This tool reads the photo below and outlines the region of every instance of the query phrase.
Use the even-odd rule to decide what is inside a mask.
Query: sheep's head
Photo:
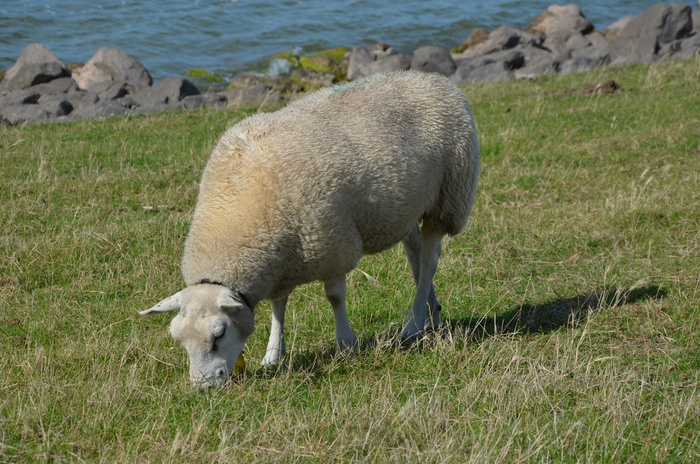
[[[142,316],[171,311],[179,311],[172,321],[170,327],[171,336],[188,351],[190,362],[190,378],[194,384],[202,387],[217,386],[221,387],[226,383],[247,340],[254,330],[254,319],[252,309],[228,288],[214,284],[197,284],[189,287],[163,300],[151,308],[140,313]]]

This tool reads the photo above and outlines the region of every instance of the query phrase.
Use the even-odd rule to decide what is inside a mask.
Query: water
[[[201,68],[217,74],[229,75],[246,70],[262,69],[269,57],[279,52],[297,49],[307,53],[340,46],[369,45],[378,41],[389,43],[401,51],[410,52],[422,45],[431,44],[453,49],[476,27],[492,29],[502,25],[524,28],[553,1],[464,0],[452,1],[441,0],[433,1],[408,0],[398,3],[381,0],[209,0],[115,0],[95,1],[73,0],[3,0],[0,4],[0,69],[8,70],[27,44],[43,43],[65,63],[84,63],[102,46],[118,47],[141,61],[156,80],[169,76],[182,76],[190,69]],[[637,14],[659,0],[596,0],[580,2],[584,14],[599,30],[623,16]]]

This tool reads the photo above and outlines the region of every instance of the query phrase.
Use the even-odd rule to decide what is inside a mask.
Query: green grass
[[[439,335],[412,349],[397,349],[388,341],[398,330],[412,298],[412,280],[400,247],[365,259],[349,277],[349,316],[363,347],[352,360],[334,359],[333,316],[318,283],[296,289],[290,300],[287,329],[289,355],[277,372],[254,370],[262,358],[269,330],[269,305],[257,308],[257,329],[247,347],[248,377],[217,391],[199,392],[188,385],[186,352],[168,337],[169,316],[142,318],[136,313],[182,288],[179,263],[202,169],[219,134],[246,114],[220,110],[177,112],[150,116],[0,129],[0,352],[0,462],[145,462],[357,461],[442,462],[696,462],[700,454],[700,60],[655,65],[600,69],[589,73],[466,87],[482,141],[482,166],[477,203],[465,233],[447,240],[435,285],[444,307],[445,326]],[[612,78],[624,88],[620,92],[589,96],[575,90]]]

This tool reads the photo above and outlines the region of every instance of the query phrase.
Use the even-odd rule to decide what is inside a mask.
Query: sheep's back
[[[259,191],[262,183],[269,195],[266,227],[278,228],[300,237],[300,249],[305,261],[323,260],[328,255],[337,256],[338,249],[350,250],[347,266],[353,267],[360,254],[378,252],[399,242],[418,221],[428,219],[443,226],[445,233],[456,233],[463,227],[470,210],[478,167],[478,145],[467,103],[463,95],[443,78],[422,73],[409,72],[371,77],[364,82],[323,90],[300,100],[277,112],[253,116],[232,127],[218,144],[230,149],[216,149],[202,183],[220,180],[231,185],[234,191]]]

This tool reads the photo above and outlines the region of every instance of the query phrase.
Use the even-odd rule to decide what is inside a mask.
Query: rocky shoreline
[[[356,80],[378,72],[411,69],[444,74],[457,84],[515,79],[530,79],[547,74],[580,72],[602,66],[635,63],[651,63],[673,59],[687,59],[700,55],[700,0],[694,12],[688,4],[657,4],[632,17],[622,18],[603,30],[596,30],[577,5],[551,5],[524,30],[503,26],[491,31],[476,29],[455,51],[436,46],[425,46],[408,53],[403,53],[386,44],[333,50],[302,57],[286,56],[288,72],[277,76],[243,74],[235,77],[222,89],[203,92],[188,79],[168,77],[155,84],[144,66],[122,50],[102,47],[85,65],[65,65],[49,50],[39,43],[27,46],[13,67],[0,77],[0,124],[19,125],[45,121],[87,119],[99,117],[152,113],[172,109],[192,109],[206,107],[275,107],[301,93],[340,82]]]

